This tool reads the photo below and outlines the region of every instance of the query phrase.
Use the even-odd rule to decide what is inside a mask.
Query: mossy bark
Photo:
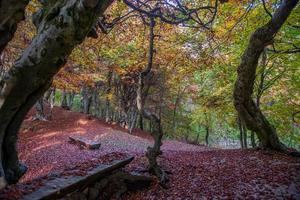
[[[272,44],[274,37],[286,20],[293,9],[297,4],[299,0],[284,0],[274,13],[271,20],[263,26],[255,30],[250,39],[248,46],[244,52],[241,61],[241,63],[237,69],[238,75],[234,90],[234,104],[239,116],[248,129],[256,133],[262,147],[268,149],[272,149],[280,151],[286,151],[286,147],[280,142],[275,129],[268,121],[260,109],[253,100],[252,98],[254,83],[256,76],[256,70],[259,58],[267,45]]]

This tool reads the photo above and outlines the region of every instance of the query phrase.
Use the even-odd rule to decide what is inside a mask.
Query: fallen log
[[[68,194],[81,189],[90,185],[96,182],[102,178],[110,174],[116,170],[121,168],[130,163],[135,157],[130,157],[120,161],[116,161],[110,165],[101,165],[88,172],[86,176],[72,176],[64,178],[56,178],[51,180],[34,192],[27,195],[23,196],[22,200],[52,200],[64,197]]]
[[[77,136],[69,136],[69,138],[70,142],[78,145],[83,148],[92,150],[99,149],[101,145],[100,142],[94,141],[87,139],[83,137]]]
[[[117,172],[111,175],[110,175],[103,178],[95,184],[89,187],[81,192],[81,191],[76,192],[69,195],[64,198],[66,200],[83,199],[92,200],[96,200],[103,199],[101,200],[116,199],[121,199],[121,196],[128,191],[132,191],[141,190],[150,186],[154,178],[147,176],[143,176],[139,174],[128,173],[124,172]]]

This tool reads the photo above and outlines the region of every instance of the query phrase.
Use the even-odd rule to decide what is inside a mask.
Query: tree
[[[21,124],[27,112],[51,85],[53,77],[65,63],[68,56],[74,47],[83,41],[92,28],[100,14],[101,16],[112,1],[84,0],[77,1],[75,0],[69,0],[67,1],[52,1],[44,2],[44,8],[40,12],[44,13],[37,24],[38,33],[31,43],[9,71],[6,75],[0,95],[0,152],[1,156],[0,171],[0,188],[2,188],[7,184],[15,183],[25,173],[26,168],[19,163],[16,147],[17,134]]]
[[[287,147],[280,142],[275,129],[268,121],[259,108],[255,103],[252,98],[255,76],[259,58],[265,48],[273,43],[274,37],[286,20],[298,2],[298,0],[293,1],[283,0],[268,23],[254,31],[250,38],[249,43],[242,57],[241,62],[237,70],[238,75],[234,90],[234,105],[242,121],[246,124],[247,128],[255,132],[259,138],[262,148],[272,149],[280,151],[287,151]]]
[[[0,55],[4,49],[9,41],[12,39],[17,28],[17,24],[25,18],[24,14],[26,5],[28,4],[29,0],[1,0],[0,3]]]

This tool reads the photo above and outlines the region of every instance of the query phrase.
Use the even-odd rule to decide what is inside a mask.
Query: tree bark
[[[17,28],[17,24],[26,18],[24,16],[25,8],[30,0],[0,0],[0,55],[10,40],[12,39]]]
[[[155,174],[159,179],[162,184],[166,183],[168,179],[164,171],[159,165],[157,161],[157,157],[162,154],[160,148],[162,144],[162,140],[163,132],[161,124],[161,120],[154,114],[144,108],[145,99],[143,93],[144,95],[144,81],[145,77],[149,76],[151,72],[153,64],[154,44],[154,30],[155,22],[154,18],[150,17],[150,26],[149,47],[148,60],[148,64],[147,68],[142,71],[139,75],[138,83],[137,96],[136,103],[137,101],[137,106],[139,113],[143,118],[147,119],[151,122],[153,126],[153,130],[151,130],[151,135],[154,140],[154,147],[148,147],[147,150],[146,156],[149,162],[149,171]],[[148,90],[149,88],[145,89]]]
[[[243,132],[242,130],[243,138],[243,145],[246,150],[248,148],[247,135],[247,129],[245,124],[243,122],[242,126]]]
[[[62,100],[61,103],[61,107],[67,110],[71,110],[70,109],[67,102],[67,96],[68,94],[66,90],[64,88],[62,91],[62,96],[61,94],[62,98],[61,96]]]
[[[36,112],[35,116],[33,120],[38,120],[45,121],[47,120],[46,116],[44,112],[44,108],[43,97],[42,97],[36,102],[35,106],[36,110]]]
[[[100,96],[101,86],[102,82],[98,81],[100,82],[96,82],[94,85],[92,97],[92,105],[94,109],[94,113],[96,117],[100,117],[101,115],[101,104],[99,96]]]
[[[111,85],[113,72],[110,69],[107,75],[107,82],[106,97],[105,112],[105,120],[106,122],[110,122],[111,120],[109,109],[110,107],[110,100],[109,96],[111,91]]]
[[[92,102],[92,94],[91,87],[87,85],[84,85],[82,88],[81,96],[82,94],[81,102],[82,112],[86,114],[89,114],[90,113],[90,109]]]
[[[49,96],[48,101],[50,105],[50,108],[49,113],[47,119],[50,120],[52,119],[52,115],[55,101],[56,89],[55,87],[48,89],[49,93]]]
[[[211,121],[211,117],[206,113],[204,113],[205,117],[205,124],[206,122],[205,127],[206,132],[205,137],[205,141],[207,147],[209,144],[210,127]]]
[[[210,145],[209,144],[209,126],[205,126],[206,131],[205,140],[206,146]]]
[[[105,1],[91,0],[66,0],[62,1],[58,1],[52,6],[47,15],[43,18],[38,27],[38,31],[37,35],[23,53],[6,75],[2,89],[0,93],[0,152],[1,157],[0,170],[0,189],[4,187],[8,184],[16,183],[26,170],[19,162],[16,148],[17,134],[23,120],[29,110],[51,85],[53,76],[56,74],[66,61],[73,48],[82,42],[92,27],[99,15],[102,14],[111,3],[110,0]]]
[[[67,105],[69,110],[72,110],[74,100],[75,94],[75,92],[74,91],[70,91],[68,92],[67,93]]]
[[[142,115],[139,115],[139,128],[142,130],[144,130],[144,125],[143,120],[144,122],[143,117]]]
[[[265,25],[259,28],[252,34],[248,45],[242,57],[241,62],[237,70],[238,75],[234,90],[234,103],[235,107],[238,112],[241,119],[246,125],[249,130],[256,132],[262,146],[264,148],[272,149],[280,151],[285,151],[288,149],[279,140],[275,129],[268,121],[254,101],[252,99],[253,90],[257,67],[259,58],[266,46],[272,44],[274,37],[286,20],[291,12],[298,2],[300,0],[283,0],[273,15],[271,20]]]
[[[253,132],[251,132],[251,144],[252,148],[255,148],[256,146],[255,137],[255,133]]]
[[[244,142],[243,135],[244,137],[243,130],[241,120],[238,116],[238,124],[240,135],[240,144],[242,149],[244,149],[244,143],[243,140]]]
[[[129,125],[129,132],[131,135],[136,124],[137,116],[137,111],[135,110],[131,111],[133,112],[132,117],[133,118],[129,121],[131,121]]]

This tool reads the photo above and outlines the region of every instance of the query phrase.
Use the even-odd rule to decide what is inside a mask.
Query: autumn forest
[[[85,0],[0,0],[0,199],[71,199],[85,200],[108,199],[196,199],[300,199],[300,5],[298,0]]]

